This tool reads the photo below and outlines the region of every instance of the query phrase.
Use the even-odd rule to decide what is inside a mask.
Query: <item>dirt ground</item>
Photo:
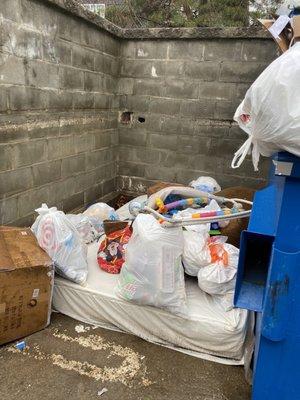
[[[26,339],[26,350],[18,351],[13,344],[0,347],[0,400],[64,400],[68,399],[77,400],[97,399],[110,400],[250,400],[250,387],[245,381],[243,368],[222,365],[202,360],[149,343],[139,338],[85,325],[60,314],[53,314],[51,324],[47,329],[32,335]],[[105,393],[101,394],[102,389],[108,389]]]

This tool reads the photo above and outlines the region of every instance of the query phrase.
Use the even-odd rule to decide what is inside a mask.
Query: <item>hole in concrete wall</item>
[[[145,122],[145,117],[140,116],[139,118],[138,116],[138,122],[143,123]]]
[[[127,111],[126,112],[122,112],[120,118],[120,122],[123,124],[130,124],[132,121],[133,112]]]

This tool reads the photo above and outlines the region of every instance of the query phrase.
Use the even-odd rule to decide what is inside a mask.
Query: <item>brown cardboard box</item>
[[[300,37],[300,16],[294,16],[292,20],[292,24],[293,34],[295,39],[299,39]]]
[[[16,228],[0,227],[0,345],[26,336],[44,328],[49,324],[51,308],[51,303],[53,284],[54,271],[52,262],[48,255],[39,247],[35,237],[29,228]]]
[[[148,188],[147,193],[148,197],[149,197],[153,194],[165,188],[170,187],[177,186],[181,187],[184,186],[184,185],[176,183],[171,183],[159,181],[154,185]]]
[[[239,218],[231,220],[229,224],[226,228],[222,228],[221,231],[222,235],[227,236],[228,238],[227,242],[233,245],[238,248],[240,247],[240,236],[242,231],[247,229],[249,221],[249,218]],[[250,201],[253,201],[255,190],[250,188],[244,187],[230,187],[223,190],[215,194],[218,196],[222,196],[228,198],[238,198]],[[243,203],[243,208],[248,211],[252,206]]]

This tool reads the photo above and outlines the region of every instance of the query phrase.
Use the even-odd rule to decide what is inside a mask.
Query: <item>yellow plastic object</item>
[[[158,208],[158,212],[160,213],[164,213],[165,211],[165,206],[163,201],[159,198],[158,197],[155,201],[156,207]]]

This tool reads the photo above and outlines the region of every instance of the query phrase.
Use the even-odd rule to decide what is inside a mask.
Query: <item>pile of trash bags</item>
[[[57,273],[70,280],[81,285],[85,284],[88,272],[87,253],[87,245],[99,239],[99,249],[96,257],[101,269],[112,274],[119,274],[115,290],[118,296],[126,300],[137,304],[157,307],[181,316],[187,316],[187,301],[185,283],[185,274],[198,280],[199,289],[213,296],[219,296],[227,311],[231,309],[237,268],[239,250],[230,244],[226,243],[227,237],[215,233],[219,226],[209,223],[168,228],[162,226],[159,220],[150,214],[140,213],[134,208],[140,203],[134,202],[127,207],[135,214],[131,221],[120,221],[116,211],[105,203],[95,203],[81,214],[66,214],[55,207],[50,208],[45,204],[36,210],[38,216],[32,227],[39,244],[49,255],[55,263]],[[208,204],[184,206],[176,211],[173,217],[192,214],[197,207],[207,211],[215,211],[220,209],[218,203],[213,199],[207,200]],[[189,185],[212,194],[221,188],[213,178],[201,177]],[[162,191],[165,204],[183,195],[174,194],[166,188]],[[195,189],[183,188],[179,192],[189,192]],[[225,227],[229,221],[221,221]],[[152,201],[149,197],[148,204]]]
[[[181,316],[187,316],[187,309],[185,285],[185,273],[198,280],[199,289],[213,296],[217,296],[225,309],[230,310],[233,306],[233,298],[238,262],[239,250],[231,244],[226,243],[227,237],[221,235],[211,236],[211,223],[205,224],[168,228],[162,227],[159,221],[150,214],[137,214],[132,226],[133,232],[125,251],[125,261],[121,269],[116,290],[117,295],[126,300],[137,304],[154,306],[164,309]],[[211,193],[222,188],[211,178],[202,177],[196,181],[203,186],[207,184],[206,191]],[[211,200],[209,204],[201,209],[208,211],[220,209],[216,200]],[[195,208],[186,208],[174,215],[187,216],[195,212]],[[167,199],[168,189],[163,189]],[[153,200],[148,198],[148,204]],[[223,221],[224,226],[229,221]]]

